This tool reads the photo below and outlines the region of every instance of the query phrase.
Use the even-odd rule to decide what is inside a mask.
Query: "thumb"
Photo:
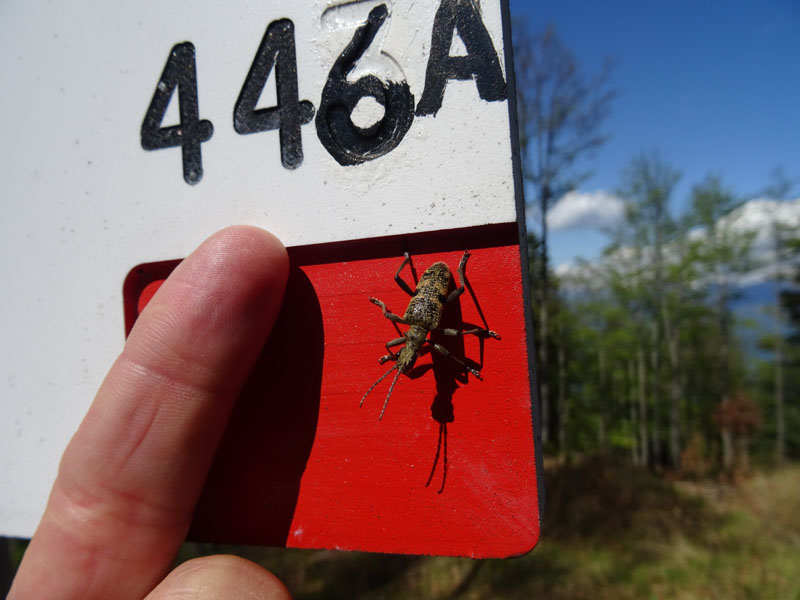
[[[291,596],[283,584],[270,572],[254,563],[242,558],[226,555],[217,555],[190,560],[174,569],[144,600],[217,600],[222,597],[228,600],[291,600]]]

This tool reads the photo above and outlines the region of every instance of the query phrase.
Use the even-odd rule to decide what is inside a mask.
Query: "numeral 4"
[[[198,98],[195,48],[191,42],[184,42],[173,46],[141,126],[141,145],[147,151],[180,146],[182,151],[183,177],[187,184],[194,185],[201,180],[203,173],[201,150],[201,144],[209,140],[213,133],[213,125],[209,120],[199,120]],[[180,121],[178,125],[162,127],[163,120],[176,87],[178,91]]]
[[[295,169],[303,163],[301,126],[311,121],[315,111],[311,101],[299,101],[294,25],[289,19],[283,19],[273,22],[268,26],[242,88],[234,109],[233,122],[235,131],[240,134],[248,134],[278,129],[282,164],[286,169]],[[277,103],[275,107],[255,109],[273,66],[275,70]]]

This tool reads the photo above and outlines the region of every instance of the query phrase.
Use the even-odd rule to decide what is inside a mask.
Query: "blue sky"
[[[611,81],[618,94],[606,127],[612,138],[587,164],[594,174],[581,187],[580,192],[613,192],[619,185],[621,172],[637,152],[655,150],[683,175],[673,198],[676,212],[687,200],[692,186],[709,173],[717,173],[735,194],[745,197],[756,193],[768,185],[770,172],[779,165],[792,177],[800,177],[800,4],[798,0],[731,1],[692,0],[611,0],[594,2],[571,0],[509,0],[512,16],[525,15],[533,29],[550,22],[590,73],[597,71],[605,54],[615,58],[617,66]],[[570,263],[576,256],[595,257],[606,240],[599,231],[583,228],[554,229],[551,240],[552,265]]]

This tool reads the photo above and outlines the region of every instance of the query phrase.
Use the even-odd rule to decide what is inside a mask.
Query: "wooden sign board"
[[[288,245],[293,268],[279,323],[232,417],[196,514],[192,537],[213,541],[482,557],[512,556],[532,549],[538,539],[541,501],[537,409],[532,390],[531,332],[526,290],[523,215],[514,129],[507,4],[499,1],[443,0],[252,2],[183,2],[95,3],[81,0],[72,3],[10,2],[0,18],[0,113],[8,116],[0,175],[0,191],[9,210],[2,227],[2,275],[9,286],[3,318],[2,377],[0,533],[30,536],[41,513],[63,449],[80,420],[136,316],[175,264],[209,234],[231,223],[248,223],[272,230]],[[390,381],[382,381],[359,408],[361,397],[387,369],[378,362],[386,342],[400,335],[368,297],[376,296],[401,315],[410,298],[393,280],[406,252],[413,258],[402,274],[410,286],[433,262],[445,261],[454,274],[466,248],[471,254],[465,270],[467,292],[445,308],[446,328],[491,327],[502,338],[430,336],[484,376],[481,381],[439,352],[426,352],[396,384],[382,420],[378,419]]]

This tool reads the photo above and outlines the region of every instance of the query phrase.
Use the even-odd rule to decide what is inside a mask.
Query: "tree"
[[[740,391],[729,396],[724,397],[713,413],[713,420],[719,429],[723,442],[723,469],[726,475],[734,479],[738,476],[748,476],[750,463],[749,456],[748,440],[753,431],[759,426],[760,420],[755,404]]]
[[[782,338],[776,344],[780,344],[781,353],[775,357],[774,369],[780,373],[775,374],[776,391],[781,395],[776,394],[776,459],[779,465],[791,454],[791,446],[795,447],[794,457],[799,456],[796,448],[800,447],[797,432],[800,421],[800,405],[796,402],[784,404],[786,389],[790,390],[787,396],[796,398],[800,396],[800,351],[800,279],[800,268],[796,268],[792,283],[779,291],[779,326],[786,329],[778,331],[776,337]],[[800,232],[795,232],[796,236],[785,241],[784,249],[796,259],[800,254]],[[787,369],[783,370],[785,360]]]
[[[723,184],[718,176],[710,175],[692,189],[690,211],[687,217],[688,223],[703,233],[694,240],[691,250],[698,266],[698,277],[709,290],[712,299],[711,307],[716,323],[716,330],[713,335],[714,355],[710,371],[705,376],[709,383],[711,396],[722,406],[741,384],[743,369],[742,361],[734,335],[731,303],[734,298],[737,278],[752,268],[751,250],[754,233],[738,231],[735,226],[736,210],[741,203]],[[723,447],[727,457],[730,450],[726,430],[721,429]]]
[[[669,400],[668,405],[670,463],[677,465],[680,453],[679,418],[679,405],[681,394],[679,373],[678,328],[675,315],[677,310],[671,297],[679,295],[673,288],[680,288],[680,269],[667,270],[681,257],[667,257],[667,245],[678,230],[670,212],[670,199],[680,174],[655,153],[647,154],[643,153],[634,157],[624,173],[621,187],[618,192],[626,207],[625,220],[616,233],[612,250],[624,248],[635,256],[636,269],[632,274],[639,282],[639,297],[634,318],[644,330],[645,317],[649,317],[649,331],[641,334],[637,351],[641,361],[646,341],[649,337],[650,363],[650,383],[653,406],[651,412],[651,447],[654,461],[658,464],[662,463],[661,446],[661,411],[657,401],[663,396],[664,378],[663,358],[665,347],[668,361]],[[678,286],[670,285],[667,275],[678,276]]]
[[[583,263],[553,281],[552,294],[559,301],[550,314],[554,412],[551,433],[557,433],[561,455],[568,459],[571,452],[611,451],[628,453],[633,463],[658,469],[667,465],[692,469],[697,473],[708,473],[709,463],[705,457],[722,449],[723,466],[729,472],[737,461],[745,471],[752,434],[758,452],[772,430],[755,431],[760,414],[772,415],[753,402],[764,397],[753,389],[753,373],[737,334],[732,305],[744,275],[753,269],[751,248],[754,237],[739,208],[740,201],[713,175],[693,187],[684,211],[676,211],[671,201],[679,174],[655,153],[634,156],[617,192],[626,204],[625,219],[614,232],[601,260]],[[800,340],[800,286],[782,290],[786,377],[785,452],[791,458],[800,454],[800,406],[790,400],[800,395],[800,353],[792,346]],[[800,238],[787,238],[781,243],[788,255],[800,249]],[[533,267],[538,269],[540,253],[533,252]]]
[[[734,295],[735,276],[746,273],[752,266],[750,255],[754,234],[737,231],[733,226],[733,213],[740,203],[724,185],[718,176],[710,175],[702,182],[694,186],[692,190],[690,214],[688,218],[691,225],[701,227],[704,237],[695,241],[695,249],[698,259],[702,263],[705,277],[713,290],[721,344],[719,350],[719,397],[727,396],[732,386],[732,377],[730,361],[732,338],[730,303]]]
[[[774,327],[773,336],[773,353],[774,357],[773,376],[773,400],[775,407],[775,424],[776,428],[775,451],[775,460],[778,465],[782,465],[786,457],[785,381],[784,372],[785,352],[783,334],[784,324],[783,311],[781,305],[781,295],[779,291],[772,306],[772,314]],[[778,217],[774,216],[770,224],[772,276],[776,282],[784,280],[784,265],[788,263],[794,253],[791,242],[796,233],[781,223]],[[780,166],[771,173],[771,183],[764,192],[764,196],[781,201],[787,200],[795,184]]]
[[[537,207],[541,221],[538,273],[532,273],[538,291],[540,340],[539,347],[539,379],[543,442],[548,442],[550,423],[550,397],[547,369],[549,358],[549,313],[551,284],[549,275],[547,214],[552,204],[567,192],[575,188],[586,175],[576,170],[577,161],[601,146],[608,138],[600,130],[608,115],[614,93],[608,85],[612,66],[608,59],[598,73],[592,76],[586,74],[581,64],[559,38],[553,26],[531,33],[524,21],[515,21],[513,39],[517,88],[517,104],[523,177],[534,198],[531,203]]]

